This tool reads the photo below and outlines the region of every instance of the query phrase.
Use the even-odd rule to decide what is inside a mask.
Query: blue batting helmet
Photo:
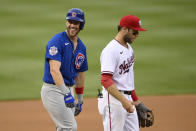
[[[75,8],[73,8],[69,10],[66,17],[66,20],[73,20],[81,22],[80,27],[81,31],[84,27],[85,22],[84,13],[81,9]]]

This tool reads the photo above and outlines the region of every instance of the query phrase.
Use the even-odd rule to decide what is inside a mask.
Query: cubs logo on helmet
[[[80,69],[80,68],[84,61],[84,57],[85,58],[83,54],[79,53],[77,56],[75,61],[76,69]]]
[[[76,12],[72,12],[72,17],[76,17],[77,16]]]

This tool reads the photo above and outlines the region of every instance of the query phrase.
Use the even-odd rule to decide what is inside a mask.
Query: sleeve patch
[[[58,48],[54,46],[52,46],[51,48],[50,46],[49,53],[49,54],[53,56],[57,54],[58,52]]]

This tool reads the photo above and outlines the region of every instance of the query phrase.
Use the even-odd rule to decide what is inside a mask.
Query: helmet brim
[[[73,17],[69,16],[65,18],[67,19],[65,20],[73,20],[78,21],[84,23],[84,20],[77,17]]]

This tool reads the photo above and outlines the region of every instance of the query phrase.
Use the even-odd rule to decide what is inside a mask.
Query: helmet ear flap
[[[84,27],[85,21],[84,13],[81,9],[75,8],[73,8],[69,10],[66,16],[66,20],[73,20],[81,22],[80,23],[80,27],[81,31]]]

